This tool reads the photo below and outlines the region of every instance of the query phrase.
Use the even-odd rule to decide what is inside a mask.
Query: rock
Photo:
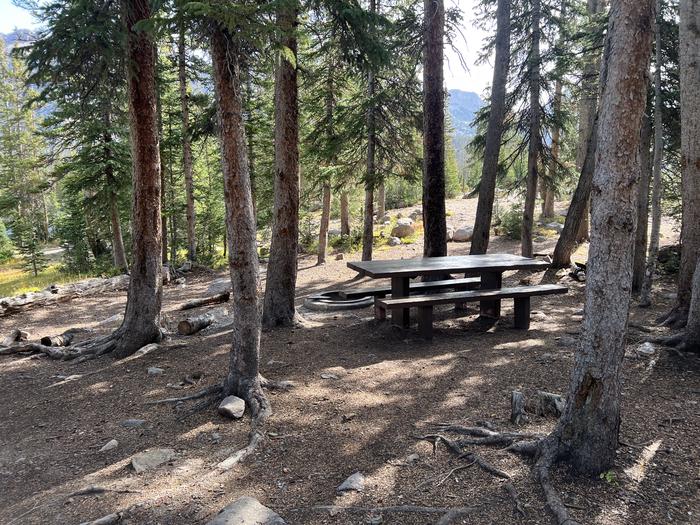
[[[656,350],[654,346],[651,342],[643,342],[637,349],[637,353],[648,356],[652,355],[656,353]]]
[[[383,217],[378,219],[378,223],[383,225],[390,224],[391,222],[391,218],[387,215],[386,215]]]
[[[239,397],[231,395],[223,399],[218,408],[219,414],[234,419],[240,419],[243,415],[245,411],[245,401]]]
[[[448,242],[452,242],[454,239],[454,235],[455,231],[453,228],[449,227],[447,229],[447,240]]]
[[[172,449],[150,449],[134,456],[131,461],[131,465],[136,473],[141,473],[145,471],[154,469],[171,460],[175,455],[175,451]]]
[[[397,246],[402,244],[401,240],[399,237],[395,237],[393,236],[391,237],[390,237],[387,243],[388,246],[393,246],[391,247]]]
[[[213,432],[211,435],[211,439],[212,443],[217,444],[221,441],[221,435],[217,432]]]
[[[124,420],[119,424],[123,427],[128,428],[138,428],[143,426],[146,422],[146,420],[140,419],[126,419],[128,420]]]
[[[339,253],[335,256],[335,260],[339,261],[344,260],[344,255],[343,253]]]
[[[356,413],[350,413],[346,414],[343,414],[341,417],[341,421],[344,423],[352,421],[356,416]]]
[[[207,289],[206,294],[207,296],[212,295],[218,295],[227,291],[231,289],[231,278],[217,278],[210,283]]]
[[[365,479],[362,473],[356,472],[347,478],[341,485],[337,487],[337,492],[340,493],[352,491],[356,491],[360,492],[364,490]]]
[[[320,376],[323,379],[338,379],[338,376],[334,374],[330,373],[321,373]]]
[[[115,449],[119,444],[117,440],[113,439],[108,442],[101,448],[100,448],[99,452],[106,452]]]
[[[192,262],[190,261],[185,261],[179,269],[178,267],[178,271],[183,272],[187,272],[191,271],[192,267]]]
[[[412,464],[418,461],[420,458],[419,454],[415,453],[410,455],[406,458],[406,463],[408,464]]]
[[[164,373],[164,369],[157,367],[149,367],[147,370],[147,374],[150,376],[156,376],[163,375]]]
[[[415,234],[415,229],[413,225],[413,221],[409,218],[402,218],[397,221],[397,225],[392,229],[391,234],[392,237],[404,238]]]
[[[544,312],[538,311],[532,311],[531,314],[531,319],[539,321],[546,321],[550,318]]]
[[[558,345],[564,347],[570,348],[572,349],[576,349],[578,342],[574,337],[566,336],[562,336],[558,341]]]
[[[410,214],[409,217],[414,221],[422,220],[423,215],[422,210],[418,209],[414,209]]]
[[[341,230],[337,229],[329,229],[328,232],[328,236],[331,237],[340,237],[341,235]]]
[[[264,506],[253,497],[245,496],[238,499],[220,511],[214,519],[209,521],[206,525],[286,525],[286,523],[279,515],[269,508]]]
[[[456,230],[453,235],[453,242],[471,242],[473,235],[473,228],[469,227],[463,227]]]
[[[540,243],[542,242],[546,242],[546,237],[540,236],[534,238],[534,242]]]
[[[563,231],[563,227],[564,226],[559,223],[554,222],[547,224],[544,226],[548,229],[556,231],[557,233],[561,233]]]

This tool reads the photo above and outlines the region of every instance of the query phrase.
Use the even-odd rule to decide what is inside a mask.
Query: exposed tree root
[[[533,468],[534,476],[541,486],[548,506],[556,518],[558,525],[579,525],[576,521],[570,517],[566,506],[551,483],[550,474],[551,468],[561,455],[558,437],[552,435],[544,437],[535,434],[517,433],[500,433],[481,427],[468,427],[459,425],[439,424],[436,426],[443,432],[473,436],[472,439],[453,440],[439,434],[417,437],[420,439],[432,441],[435,448],[440,441],[444,443],[451,451],[459,457],[474,462],[485,471],[502,479],[510,479],[510,475],[491,465],[474,452],[465,452],[462,448],[466,445],[479,444],[500,446],[505,445],[507,451],[517,453],[535,458],[535,464]],[[516,492],[514,499],[518,512],[518,501]],[[506,489],[513,498],[510,490],[507,486]]]
[[[514,509],[520,516],[524,518],[527,514],[523,505],[519,498],[518,494],[514,486],[511,482],[504,483],[504,489],[514,502]]]
[[[343,506],[315,506],[308,509],[301,508],[297,509],[292,509],[292,512],[297,512],[310,510],[319,511],[325,511],[334,515],[340,512],[382,514],[380,513],[417,514],[442,514],[441,518],[436,522],[436,525],[449,525],[459,518],[475,512],[478,507],[430,507],[410,505],[406,505],[379,507]]]
[[[687,352],[700,353],[700,341],[694,341],[690,339],[684,331],[670,336],[650,339],[650,342],[662,345],[674,349],[679,352]]]
[[[223,390],[223,385],[221,384],[211,386],[188,396],[169,398],[145,402],[145,405],[174,404],[211,396],[219,396]]]
[[[658,318],[657,323],[658,325],[678,329],[685,327],[688,320],[688,310],[677,305],[670,311],[670,312]]]

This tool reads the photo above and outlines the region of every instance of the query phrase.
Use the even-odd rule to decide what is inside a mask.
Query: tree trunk
[[[132,217],[133,243],[132,247],[133,261],[126,309],[123,323],[116,333],[119,339],[115,352],[116,357],[124,357],[132,354],[147,344],[160,341],[162,334],[160,327],[160,317],[162,296],[161,225],[160,201],[161,197],[160,176],[160,163],[155,73],[156,58],[154,46],[147,31],[134,29],[135,25],[151,19],[150,4],[139,0],[125,0],[124,5],[127,34],[128,66],[127,76],[133,169],[133,200]]]
[[[340,197],[340,225],[341,235],[350,235],[350,227],[349,208],[348,195],[346,191],[342,191]]]
[[[376,184],[376,118],[374,102],[376,85],[375,80],[375,72],[370,68],[367,79],[368,87],[367,97],[369,101],[369,106],[367,114],[367,151],[365,185],[365,195],[363,221],[362,252],[362,260],[367,261],[372,260],[374,224],[374,191]],[[377,0],[370,0],[370,12],[374,13],[378,12]]]
[[[322,190],[322,198],[323,202],[322,207],[322,212],[319,231],[319,236],[317,262],[318,265],[324,264],[326,259],[329,223],[330,219],[331,195],[331,187],[329,183],[324,183]]]
[[[377,217],[379,221],[385,216],[386,212],[386,201],[385,184],[383,180],[379,184],[377,190]]]
[[[256,243],[256,223],[253,211],[251,183],[248,168],[245,130],[243,116],[240,63],[241,51],[238,44],[227,30],[213,21],[211,45],[213,76],[218,110],[226,215],[227,234],[229,247],[229,266],[233,289],[232,315],[235,320],[228,372],[224,385],[224,395],[234,394],[244,399],[252,412],[254,428],[257,420],[269,412],[269,405],[261,388],[259,370],[259,356],[261,321],[261,310],[258,298],[259,278],[259,266]]]
[[[564,412],[556,428],[543,445],[543,450],[570,463],[577,473],[596,475],[611,468],[614,462],[620,426],[621,376],[631,292],[632,251],[635,233],[639,164],[638,153],[641,121],[646,99],[646,76],[651,48],[651,26],[654,10],[652,0],[619,0],[612,4],[605,53],[608,57],[608,78],[601,98],[600,128],[606,131],[599,136],[593,188],[592,233],[587,277],[583,326]]]
[[[510,31],[511,25],[510,16],[511,0],[499,0],[497,10],[496,52],[490,101],[489,118],[487,129],[478,201],[470,254],[485,254],[488,248],[492,218],[503,128],[503,124],[506,108],[506,89],[510,60]]]
[[[532,29],[528,69],[530,101],[530,112],[528,161],[526,189],[526,194],[523,212],[521,247],[521,254],[526,257],[533,257],[533,231],[534,215],[537,193],[538,172],[541,149],[540,127],[541,123],[540,86],[540,25],[541,9],[540,0],[533,0],[531,5],[532,15],[531,25]]]
[[[651,155],[650,155],[652,131],[651,128],[651,120],[647,114],[643,118],[641,133],[640,158],[641,171],[639,191],[637,227],[635,239],[635,243],[633,271],[632,293],[640,293],[644,278],[646,263],[648,232],[649,204],[649,194],[652,166]]]
[[[192,261],[196,260],[195,204],[194,198],[193,165],[189,124],[189,105],[188,84],[186,69],[185,27],[184,20],[180,19],[178,43],[178,71],[182,134],[183,166],[186,194],[187,245],[188,253],[188,260]],[[179,14],[183,17],[184,13]]]
[[[684,318],[689,308],[692,294],[692,282],[700,251],[700,5],[695,0],[680,0],[680,69],[681,113],[681,158],[683,210],[681,236],[682,249],[678,285],[677,308]]]
[[[693,277],[692,291],[684,342],[683,349],[687,351],[700,351],[700,260],[699,258]]]
[[[168,230],[167,225],[168,221],[166,212],[166,169],[164,157],[162,149],[163,139],[163,131],[162,106],[159,87],[157,84],[157,102],[158,124],[159,142],[160,164],[161,200],[160,201],[161,212],[162,252],[162,265],[168,264]]]
[[[103,136],[103,147],[106,164],[105,169],[105,176],[109,192],[112,241],[113,263],[115,268],[119,269],[123,273],[128,273],[128,264],[126,256],[121,227],[118,205],[117,193],[115,188],[116,182],[112,161],[113,153],[112,148],[111,121],[111,116],[109,111],[105,111],[103,118],[105,129]]]
[[[563,88],[561,79],[557,78],[555,85],[555,93],[553,103],[554,118],[555,122],[552,132],[551,159],[550,159],[548,180],[543,180],[543,190],[542,216],[545,218],[553,218],[555,214],[554,205],[555,197],[554,186],[556,183],[559,166],[559,158],[561,143],[561,128],[559,124],[562,118],[562,94]],[[564,15],[564,11],[562,7],[562,16]]]
[[[577,152],[577,167],[580,171],[580,177],[569,207],[564,226],[553,255],[553,267],[564,267],[570,265],[572,255],[576,248],[577,243],[588,239],[588,228],[590,213],[590,195],[595,162],[598,121],[597,112],[598,92],[604,84],[598,73],[601,67],[599,53],[595,58],[586,61],[583,72],[582,89],[583,94],[579,104],[579,140]],[[604,7],[602,0],[588,0],[587,10],[589,18],[596,14],[601,12]]]
[[[278,59],[275,84],[275,174],[274,190],[275,198],[273,216],[272,239],[265,292],[263,316],[263,325],[268,328],[293,324],[295,317],[295,292],[297,272],[299,195],[299,167],[298,138],[299,132],[297,70],[296,58],[297,54],[297,42],[295,34],[297,22],[297,6],[281,8],[277,17],[277,25],[284,34],[282,43],[295,56],[292,63],[281,52]]]
[[[661,222],[662,172],[664,140],[663,119],[663,102],[661,96],[661,71],[663,59],[661,49],[661,27],[660,23],[661,11],[660,0],[656,0],[657,19],[654,25],[655,43],[656,50],[655,54],[654,107],[654,147],[652,200],[651,204],[652,214],[652,222],[649,243],[648,256],[645,269],[645,275],[640,296],[640,306],[647,307],[651,305],[651,292],[658,255]]]
[[[443,74],[443,46],[445,19],[444,0],[424,0],[424,21],[423,82],[423,203],[424,235],[424,257],[446,256],[447,252],[447,235],[445,197],[445,119],[444,110],[445,96]]]

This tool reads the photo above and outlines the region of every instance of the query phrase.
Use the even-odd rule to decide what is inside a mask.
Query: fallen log
[[[227,313],[225,309],[221,309],[210,312],[194,317],[188,318],[178,323],[178,333],[181,335],[192,335],[211,325]]]
[[[25,354],[32,354],[43,353],[54,359],[63,359],[63,353],[60,349],[43,345],[39,343],[26,343],[21,345],[15,345],[7,347],[0,347],[0,356],[4,355]]]
[[[546,416],[550,415],[557,418],[561,416],[565,406],[565,399],[560,395],[548,392],[538,391],[535,411],[538,416]]]
[[[70,345],[75,336],[75,332],[71,331],[67,331],[60,335],[52,336],[45,336],[40,339],[40,343],[45,346],[52,347],[62,347]]]
[[[185,310],[192,309],[207,305],[223,303],[229,301],[230,297],[230,291],[225,291],[225,292],[215,295],[199,299],[192,300],[184,304],[179,310]]]

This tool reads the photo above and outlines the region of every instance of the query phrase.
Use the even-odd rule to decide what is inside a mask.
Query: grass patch
[[[41,290],[52,284],[64,284],[78,281],[93,276],[84,274],[73,274],[62,272],[60,264],[53,264],[49,266],[35,277],[32,273],[27,272],[22,269],[22,262],[16,259],[6,262],[0,266],[0,297],[14,296],[29,292],[33,292]]]

